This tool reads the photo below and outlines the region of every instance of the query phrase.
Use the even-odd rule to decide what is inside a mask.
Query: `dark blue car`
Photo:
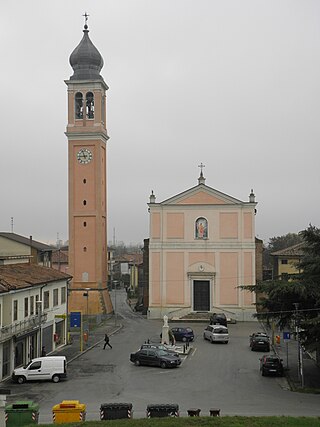
[[[194,334],[193,330],[189,327],[175,327],[170,329],[172,330],[171,331],[174,336],[176,341],[184,341],[182,342],[193,341],[194,339]]]

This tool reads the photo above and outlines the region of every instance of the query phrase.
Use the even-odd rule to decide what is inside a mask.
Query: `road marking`
[[[197,350],[197,348],[193,348],[193,351],[191,353],[191,357],[193,357]]]

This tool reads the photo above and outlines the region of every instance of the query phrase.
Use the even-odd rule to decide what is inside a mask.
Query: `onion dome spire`
[[[70,64],[74,71],[74,74],[70,78],[70,80],[92,80],[103,79],[103,77],[99,74],[104,64],[103,58],[99,52],[90,39],[88,34],[89,32],[87,22],[88,15],[85,12],[85,23],[83,32],[84,34],[82,39],[78,45],[71,54],[69,60]]]

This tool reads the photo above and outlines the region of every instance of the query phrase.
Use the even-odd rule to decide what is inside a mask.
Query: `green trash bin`
[[[6,423],[6,427],[15,427],[26,426],[32,424],[38,424],[39,412],[39,404],[32,401],[18,401],[11,404],[5,406],[5,411]]]

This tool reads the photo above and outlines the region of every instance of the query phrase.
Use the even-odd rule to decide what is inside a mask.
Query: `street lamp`
[[[39,358],[41,356],[42,344],[42,338],[41,321],[41,314],[42,302],[41,300],[37,300],[36,302],[38,318],[39,335],[38,342],[38,354]]]
[[[304,383],[303,362],[303,355],[302,348],[300,340],[300,321],[298,313],[299,303],[292,303],[295,307],[295,327],[298,345],[298,378],[300,378],[301,382],[301,387],[304,388]]]
[[[84,288],[86,292],[82,295],[87,298],[86,311],[87,328],[88,334],[89,332],[89,292],[90,288]]]
[[[113,281],[114,287],[114,308],[115,322],[115,326],[117,326],[117,287],[118,281]]]
[[[81,330],[81,342],[82,343],[83,338],[87,346],[88,346],[89,332],[89,292],[90,288],[84,288],[86,292],[82,294],[84,295],[83,296],[87,298],[87,301],[86,306],[87,304],[86,311],[87,328],[86,330],[84,334],[83,335],[83,330]],[[81,348],[82,348],[82,344],[81,344]],[[82,325],[82,322],[81,323]]]

